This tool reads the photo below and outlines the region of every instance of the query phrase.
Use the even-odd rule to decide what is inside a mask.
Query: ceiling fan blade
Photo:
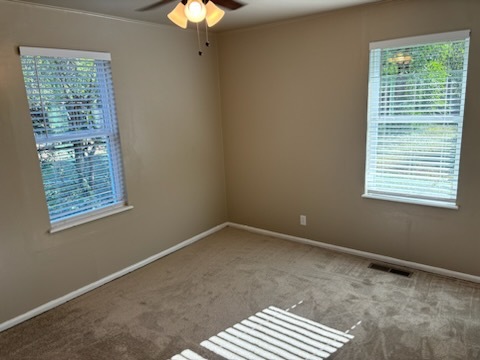
[[[231,10],[235,10],[244,6],[245,4],[238,2],[234,0],[209,0],[212,1],[217,5],[224,7]]]
[[[151,10],[169,3],[178,0],[162,0],[160,1],[154,2],[154,3],[144,7],[135,10],[138,11],[146,11]]]

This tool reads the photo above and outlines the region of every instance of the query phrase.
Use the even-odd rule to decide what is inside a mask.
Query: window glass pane
[[[22,55],[22,66],[35,136],[49,214],[52,223],[69,219],[96,210],[124,203],[125,199],[123,186],[119,139],[114,107],[113,88],[111,78],[110,61],[85,58],[66,58],[43,56]]]
[[[378,128],[379,138],[376,151],[376,168],[375,175],[370,180],[370,185],[377,193],[401,193],[405,195],[416,197],[448,198],[455,184],[451,180],[455,178],[456,146],[458,139],[458,124],[402,123],[381,123]]]
[[[381,50],[381,75],[380,114],[385,116],[428,115],[436,116],[441,115],[459,115],[462,96],[462,88],[465,52],[465,41],[451,43]]]
[[[115,190],[113,186],[112,165],[108,152],[108,140],[104,138],[94,138],[54,143],[36,144],[44,182],[45,193],[50,214],[54,218],[70,216],[90,210],[99,208],[116,202]]]

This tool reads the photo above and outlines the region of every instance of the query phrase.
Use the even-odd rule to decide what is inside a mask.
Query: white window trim
[[[116,214],[129,210],[133,209],[133,206],[123,204],[117,205],[119,204],[87,213],[86,214],[78,215],[71,219],[62,220],[51,223],[50,231],[48,232],[52,234],[61,231],[83,224],[107,217]]]
[[[127,193],[123,179],[122,181],[123,184],[122,189],[125,202],[117,203],[82,214],[76,215],[59,220],[50,222],[50,228],[48,232],[52,234],[80,225],[133,209],[133,207],[127,203]],[[19,49],[20,56],[39,56],[48,57],[71,58],[84,58],[107,61],[111,62],[111,54],[106,52],[100,52],[76,50],[48,48],[20,46]],[[49,141],[65,141],[77,138],[81,132],[74,135],[64,134],[56,136],[50,136]],[[119,188],[120,179],[116,178],[120,175],[118,173],[112,180],[113,186]],[[94,134],[103,137],[107,132],[100,130]],[[35,140],[47,141],[41,137]],[[84,135],[92,135],[91,130]],[[118,127],[118,122],[114,125]],[[117,131],[116,136],[119,136]],[[118,157],[118,154],[113,155]]]
[[[72,58],[86,58],[98,60],[102,60],[111,61],[111,54],[106,52],[84,51],[80,50],[58,49],[50,48],[32,47],[20,46],[20,55],[25,56],[42,56],[49,57]]]
[[[458,210],[459,206],[456,204],[448,204],[447,202],[441,201],[426,200],[422,200],[411,198],[397,196],[374,194],[362,194],[362,198],[387,201],[418,205],[443,208],[447,209]]]
[[[370,51],[387,48],[419,46],[433,43],[465,40],[471,37],[471,29],[451,32],[441,33],[410,37],[374,42],[370,42]],[[368,192],[366,174],[367,176],[368,161],[366,161],[365,181],[364,194],[362,194],[362,198],[388,201],[427,206],[444,208],[446,209],[459,210],[458,204],[440,200],[436,201],[431,199],[411,198],[407,196],[400,196]],[[375,154],[368,154],[370,137],[369,133],[372,131],[372,127],[378,126],[378,124],[372,124],[368,120],[367,131],[367,141],[366,148],[367,152],[366,156],[375,156]],[[370,107],[370,99],[372,95],[376,96],[376,90],[369,83],[368,119],[370,119],[371,110]],[[464,78],[463,85],[462,112],[462,121],[461,126],[463,126],[465,99],[466,78]],[[372,72],[372,58],[370,58],[369,67],[369,71]],[[467,59],[464,64],[464,67],[468,67],[468,54]],[[461,142],[462,133],[457,141]],[[459,170],[459,161],[457,164],[457,173]],[[369,73],[369,81],[371,75]],[[380,71],[380,69],[375,70]]]
[[[408,37],[381,41],[371,42],[370,45],[370,50],[388,48],[405,47],[412,46],[412,44],[416,44],[413,46],[418,46],[433,43],[465,40],[466,38],[470,37],[471,30],[461,30],[450,32],[440,33]]]

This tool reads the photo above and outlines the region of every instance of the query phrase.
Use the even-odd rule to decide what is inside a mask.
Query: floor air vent
[[[374,263],[370,263],[368,267],[375,270],[392,273],[400,276],[409,277],[412,275],[412,272],[407,271],[389,267],[389,266]]]

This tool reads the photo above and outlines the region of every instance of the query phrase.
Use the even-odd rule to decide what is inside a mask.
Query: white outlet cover
[[[305,226],[307,225],[307,217],[304,215],[300,215],[300,225]]]

